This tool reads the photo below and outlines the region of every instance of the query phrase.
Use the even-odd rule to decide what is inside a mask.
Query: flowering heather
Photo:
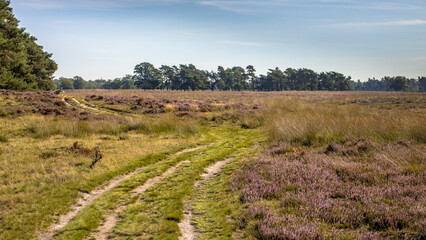
[[[231,183],[234,191],[240,194],[240,201],[247,207],[244,214],[239,221],[240,227],[246,229],[259,239],[424,239],[426,235],[426,179],[424,159],[426,155],[425,146],[403,141],[387,144],[380,144],[364,139],[357,139],[338,144],[315,148],[298,148],[285,143],[281,143],[270,147],[256,160],[246,164],[237,174]]]
[[[79,117],[79,112],[75,109],[66,105],[66,103],[57,95],[53,92],[15,92],[13,91],[0,89],[0,117],[7,117],[5,116],[15,117],[22,116],[28,114],[47,115],[52,116],[56,116]]]
[[[154,113],[159,113],[166,112],[166,105],[172,106],[177,112],[208,112],[219,111],[225,109],[234,108],[234,104],[228,104],[224,105],[205,102],[185,99],[174,99],[162,97],[162,98],[141,97],[135,96],[130,97],[114,96],[87,95],[85,98],[86,100],[105,106],[103,107],[109,106],[106,108],[113,110],[121,111],[126,110],[140,111],[145,114]],[[248,108],[243,103],[242,106]]]

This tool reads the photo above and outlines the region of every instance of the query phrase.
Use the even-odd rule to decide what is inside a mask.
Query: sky
[[[135,65],[147,61],[158,67],[165,65],[194,64],[197,68],[205,70],[216,70],[219,65],[226,67],[254,65],[258,74],[265,74],[269,68],[309,68],[318,72],[327,71],[338,71],[357,80],[365,81],[369,78],[400,75],[411,77],[426,76],[426,0],[231,0],[12,0],[11,5],[21,26],[38,39],[37,43],[43,46],[45,51],[51,53],[59,68],[54,77],[67,77],[80,76],[86,79],[112,79],[133,73]]]

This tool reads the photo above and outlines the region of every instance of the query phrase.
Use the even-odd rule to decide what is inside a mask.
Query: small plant
[[[90,168],[93,168],[97,162],[99,162],[102,158],[103,156],[101,152],[100,153],[100,148],[98,147],[95,148],[91,151],[95,151],[94,152],[93,160],[90,166]]]
[[[130,139],[128,135],[122,135],[118,137],[120,141],[126,140]]]
[[[1,133],[0,134],[0,142],[8,142],[8,138],[5,134]]]
[[[53,151],[49,151],[43,152],[41,153],[40,158],[45,159],[46,159],[58,156],[58,153],[56,151],[52,150]]]
[[[170,112],[174,111],[174,106],[170,104],[166,104],[165,107],[166,111]]]
[[[68,151],[77,154],[84,155],[88,156],[92,158],[92,161],[89,167],[92,168],[94,167],[96,163],[97,163],[101,160],[103,156],[100,150],[99,146],[96,147],[92,149],[86,148],[82,146],[79,142],[74,142],[72,147],[68,149]]]

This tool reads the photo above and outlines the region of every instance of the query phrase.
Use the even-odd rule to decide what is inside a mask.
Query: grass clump
[[[8,138],[6,134],[0,132],[0,142],[1,142],[3,143],[8,142]]]

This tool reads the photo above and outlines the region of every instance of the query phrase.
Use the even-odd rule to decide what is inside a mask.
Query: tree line
[[[60,78],[54,81],[58,89],[153,89],[176,90],[207,90],[240,91],[246,90],[257,91],[277,91],[296,90],[300,91],[305,90],[314,91],[318,90],[329,91],[345,91],[349,90],[364,91],[426,91],[426,77],[420,77],[417,79],[400,76],[394,77],[384,77],[380,80],[373,78],[365,82],[351,80],[351,77],[334,71],[318,73],[310,69],[304,68],[295,69],[289,68],[282,70],[278,67],[271,69],[265,74],[256,75],[256,70],[251,64],[245,68],[238,66],[230,68],[225,68],[219,65],[216,71],[209,71],[197,69],[193,64],[182,64],[178,66],[171,66],[163,65],[158,68],[146,61],[135,66],[133,75],[129,75],[111,80],[104,80],[102,79],[86,81],[82,78],[78,76],[71,78]]]

